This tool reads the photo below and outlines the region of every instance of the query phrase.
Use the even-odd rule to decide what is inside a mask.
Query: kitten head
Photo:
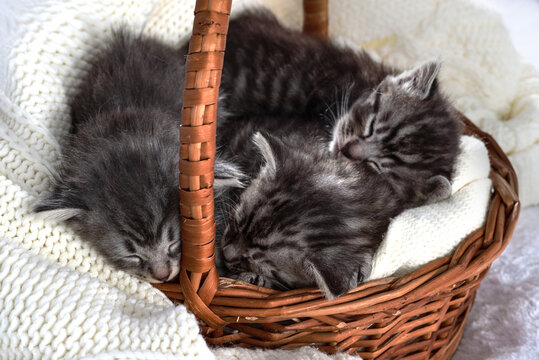
[[[263,286],[285,289],[313,286],[321,288],[329,299],[339,296],[355,286],[369,275],[372,254],[388,223],[385,213],[377,217],[371,217],[371,210],[391,208],[391,201],[369,189],[379,183],[358,176],[358,171],[354,164],[329,158],[324,149],[310,148],[308,152],[267,134],[256,133],[253,140],[264,158],[265,165],[241,195],[238,203],[230,214],[230,219],[221,242],[224,265],[233,277]]]
[[[109,199],[106,203],[85,201],[85,196],[78,196],[75,187],[64,179],[62,183],[57,184],[53,192],[35,208],[35,212],[41,212],[43,217],[66,222],[78,232],[85,240],[90,242],[109,262],[117,268],[138,276],[150,282],[156,283],[172,280],[179,272],[181,250],[178,200],[178,196],[172,191],[162,197],[164,206],[154,207],[148,206],[148,202],[156,203],[156,199],[150,199],[154,194],[146,196],[138,200],[125,195],[121,189],[114,194],[109,193]]]
[[[343,156],[354,161],[360,161],[370,166],[376,171],[387,176],[398,192],[408,199],[423,201],[437,197],[445,198],[450,195],[450,181],[458,148],[458,125],[454,111],[449,103],[439,91],[436,78],[440,68],[440,62],[430,61],[415,68],[396,75],[389,75],[371,92],[358,99],[343,116],[339,118],[334,129],[330,149],[335,156]]]
[[[170,281],[179,274],[181,253],[179,195],[178,191],[179,135],[175,119],[163,112],[151,110],[135,110],[100,114],[81,128],[72,138],[63,155],[62,165],[54,182],[53,191],[35,207],[35,212],[42,212],[43,216],[65,221],[71,226],[115,267],[152,282]],[[216,173],[216,193],[220,194],[220,188],[241,186],[242,174],[233,164],[217,160]]]
[[[65,221],[73,228],[115,267],[152,282],[161,282],[170,280],[179,274],[181,244],[180,239],[179,197],[177,189],[178,177],[177,141],[173,128],[165,130],[169,117],[165,114],[155,111],[127,111],[101,114],[83,127],[70,141],[63,154],[62,164],[55,179],[52,192],[36,206],[35,211],[42,212],[44,217]],[[162,120],[161,127],[153,126],[154,119]]]

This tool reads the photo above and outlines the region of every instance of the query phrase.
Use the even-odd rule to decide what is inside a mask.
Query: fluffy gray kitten
[[[139,276],[151,282],[160,282],[172,280],[179,272],[181,246],[180,242],[179,183],[179,124],[181,109],[181,93],[184,81],[184,59],[180,52],[156,41],[120,31],[115,33],[104,50],[95,60],[79,91],[71,103],[72,119],[72,133],[62,151],[61,162],[54,179],[52,191],[35,208],[35,212],[47,212],[48,216],[67,221],[84,239],[88,241],[109,261],[118,268]],[[216,208],[224,207],[227,186],[241,186],[242,174],[235,165],[216,158],[215,172]]]
[[[236,152],[236,158],[252,156],[257,149],[260,154],[260,170],[240,196],[237,205],[233,208],[223,237],[220,241],[223,265],[229,272],[228,276],[261,286],[277,288],[283,290],[317,285],[329,299],[339,296],[363,281],[370,273],[373,253],[381,242],[391,219],[403,210],[403,205],[383,176],[364,164],[339,160],[329,155],[326,145],[319,139],[319,132],[315,130],[306,132],[277,132],[278,136],[256,132],[252,143],[244,142],[244,152]],[[256,130],[255,122],[247,121],[243,128]]]
[[[271,115],[281,124],[286,124],[290,117],[301,117],[332,129],[332,138],[328,145],[330,151],[334,156],[366,164],[385,176],[402,199],[413,206],[442,199],[450,195],[450,182],[458,150],[459,128],[456,113],[448,100],[440,91],[436,80],[441,64],[431,60],[411,70],[399,71],[374,60],[365,51],[356,51],[330,41],[309,36],[282,26],[268,10],[258,9],[245,12],[230,21],[222,85],[225,96],[224,102],[237,116]]]

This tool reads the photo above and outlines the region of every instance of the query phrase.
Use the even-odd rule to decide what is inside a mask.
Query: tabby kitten
[[[80,90],[71,103],[72,117],[72,133],[62,151],[62,159],[53,182],[52,192],[36,206],[35,211],[65,221],[96,248],[107,260],[117,267],[152,282],[160,282],[172,280],[179,272],[181,246],[178,185],[179,147],[179,123],[181,108],[181,92],[184,80],[184,61],[179,52],[154,40],[146,39],[121,31],[115,33],[106,48],[92,64]],[[241,186],[242,174],[238,167],[224,160],[216,159],[215,173],[216,209],[225,205],[227,188]]]
[[[329,147],[330,152],[337,157],[343,156],[353,161],[362,161],[386,177],[400,197],[409,201],[411,206],[442,200],[451,195],[451,180],[458,151],[459,131],[456,113],[447,100],[437,89],[436,77],[440,67],[439,62],[428,62],[418,67],[395,76],[388,76],[371,92],[366,92],[353,103],[349,110],[337,119]]]
[[[365,51],[357,51],[283,27],[268,10],[259,9],[245,12],[230,21],[222,85],[225,95],[224,104],[237,115],[274,115],[282,125],[292,116],[300,116],[315,122],[321,127],[329,125],[334,131],[328,148],[334,156],[365,163],[387,178],[398,195],[412,206],[442,199],[450,195],[450,182],[458,150],[459,129],[456,114],[448,100],[439,90],[436,78],[441,65],[434,61],[427,62],[411,70],[401,72],[374,60]]]
[[[232,210],[224,235],[220,241],[222,248],[222,261],[230,277],[257,285],[285,290],[309,286],[318,286],[329,300],[339,296],[363,281],[370,273],[373,253],[380,243],[392,217],[402,211],[403,205],[384,178],[363,163],[344,162],[329,156],[326,146],[319,140],[317,131],[305,133],[280,134],[279,138],[268,133],[255,133],[252,144],[246,144],[243,152],[236,152],[236,156],[252,156],[251,147],[255,147],[261,153],[260,170],[240,196],[237,204]],[[247,120],[247,126],[255,122]]]

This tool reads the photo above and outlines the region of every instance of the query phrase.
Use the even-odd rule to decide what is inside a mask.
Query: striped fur
[[[366,53],[362,51],[358,52],[346,47],[285,28],[280,24],[272,13],[265,9],[260,8],[246,11],[230,21],[221,86],[221,91],[226,94],[224,104],[236,115],[276,115],[313,115],[317,118],[330,107],[340,101],[345,89],[350,88],[350,99],[356,99],[365,88],[373,88],[394,70],[374,60]]]
[[[333,136],[328,145],[334,156],[343,156],[354,161],[364,162],[386,176],[401,198],[412,206],[442,199],[450,195],[450,182],[458,150],[459,131],[455,113],[447,98],[439,91],[436,77],[441,65],[437,62],[428,62],[414,69],[401,72],[374,60],[365,51],[357,51],[283,27],[268,10],[256,9],[241,14],[230,23],[222,86],[225,96],[223,104],[237,116],[270,115],[282,126],[292,117],[301,117],[322,127],[333,127]]]
[[[329,149],[335,157],[343,156],[353,161],[361,161],[372,167],[388,179],[397,193],[412,206],[440,200],[448,197],[451,193],[450,179],[453,173],[455,160],[458,153],[459,130],[456,115],[451,105],[438,89],[436,78],[440,67],[439,62],[431,61],[397,75],[387,77],[372,91],[366,92],[351,105],[350,109],[338,118],[334,127]]]
[[[286,289],[309,286],[319,286],[328,298],[339,296],[365,279],[370,273],[372,256],[382,239],[391,218],[402,210],[401,203],[381,176],[362,164],[342,161],[331,157],[316,132],[307,133],[290,131],[286,134],[282,131],[276,131],[277,136],[255,132],[254,142],[246,144],[242,152],[236,153],[236,158],[256,155],[255,148],[260,153],[257,160],[259,167],[257,174],[241,195],[232,211],[223,237],[220,241],[221,255],[218,259],[231,277],[264,286]],[[244,127],[256,131],[251,118]]]

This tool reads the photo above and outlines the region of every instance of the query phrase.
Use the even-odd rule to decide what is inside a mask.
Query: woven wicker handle
[[[217,328],[225,323],[206,306],[212,301],[218,286],[218,276],[215,264],[214,242],[215,236],[214,204],[213,195],[217,105],[231,5],[231,0],[196,0],[195,16],[186,64],[186,76],[181,123],[180,140],[180,202],[182,238],[182,249],[180,279],[180,284],[186,299],[185,303],[192,311],[209,325]]]
[[[215,228],[213,192],[217,106],[228,24],[232,0],[196,0],[195,17],[186,64],[186,76],[180,134],[180,203],[182,238],[182,246],[180,283],[186,306],[211,327],[218,328],[226,324],[222,319],[211,311],[208,307],[216,293],[218,286],[218,274],[215,265]],[[304,31],[321,36],[327,36],[327,0],[304,0],[305,18]]]

